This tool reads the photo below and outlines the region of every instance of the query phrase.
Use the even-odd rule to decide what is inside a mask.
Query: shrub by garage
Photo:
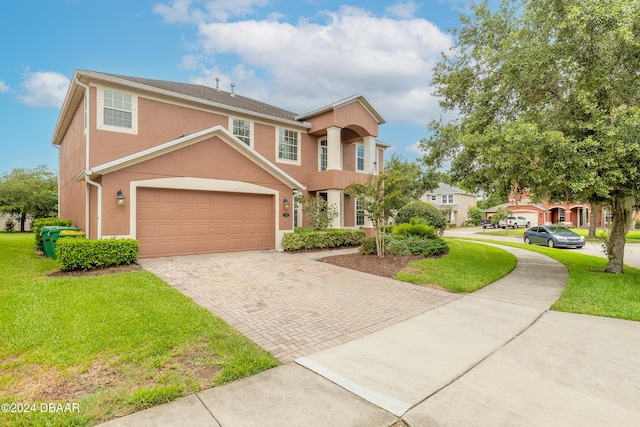
[[[345,229],[330,229],[322,231],[303,229],[297,229],[294,233],[285,233],[282,242],[282,248],[286,251],[323,249],[330,248],[360,246],[366,234],[363,230]]]
[[[102,268],[114,266],[131,264],[137,261],[139,253],[139,241],[132,239],[106,239],[98,240],[62,238],[57,241],[56,248],[56,252],[60,267],[63,271],[86,270]]]

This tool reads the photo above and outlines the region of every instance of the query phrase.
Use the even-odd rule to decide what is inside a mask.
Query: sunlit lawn
[[[55,269],[55,261],[41,257],[33,251],[34,242],[32,234],[0,233],[0,377],[0,403],[78,403],[80,410],[74,413],[60,413],[0,414],[0,425],[21,426],[45,425],[49,426],[90,425],[164,402],[276,366],[277,360],[208,312],[152,274],[140,271],[91,277],[49,277],[45,274]]]
[[[500,242],[501,245],[512,246],[534,251],[554,258],[566,266],[569,272],[569,278],[566,287],[557,302],[552,306],[553,310],[640,321],[640,270],[626,265],[623,273],[618,275],[603,273],[607,260],[603,258],[583,254],[577,250],[552,248],[508,242]]]
[[[439,258],[428,258],[410,262],[408,268],[398,274],[395,279],[416,284],[423,284],[438,285],[454,292],[472,292],[504,276],[514,269],[516,264],[516,257],[502,249],[487,245],[456,240],[451,240],[447,242],[450,248],[449,253]]]

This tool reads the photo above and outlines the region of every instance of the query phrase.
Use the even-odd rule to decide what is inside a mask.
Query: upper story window
[[[436,201],[437,200],[437,196],[436,195],[432,195],[431,198],[432,201]]]
[[[97,125],[98,129],[126,133],[137,134],[138,128],[137,112],[138,102],[138,97],[134,95],[110,89],[98,87],[97,112]]]
[[[365,162],[364,158],[365,156],[365,152],[364,145],[357,145],[356,148],[356,170],[359,171],[364,171],[365,169]]]
[[[233,118],[232,125],[232,132],[234,136],[235,136],[247,145],[251,147],[251,122],[247,120],[237,118]]]
[[[454,202],[454,195],[452,194],[448,194],[450,195],[442,195],[442,204],[453,204]]]
[[[324,139],[319,141],[319,170],[322,171],[327,170],[328,160],[328,144],[326,139]]]
[[[127,128],[132,128],[132,99],[131,95],[121,93],[108,90],[104,90],[104,124],[109,125]]]
[[[300,155],[299,132],[282,128],[279,128],[278,143],[278,161],[291,162],[299,164]]]

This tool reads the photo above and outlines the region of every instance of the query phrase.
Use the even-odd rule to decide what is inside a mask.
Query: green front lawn
[[[139,271],[91,277],[49,277],[45,274],[56,269],[56,261],[39,257],[33,250],[34,240],[32,234],[2,233],[0,237],[0,377],[0,403],[62,403],[79,404],[79,411],[63,413],[0,413],[0,425],[24,426],[39,425],[91,425],[177,398],[276,366],[277,360],[204,309],[150,273]]]
[[[416,284],[425,284],[438,285],[454,292],[473,292],[484,286],[497,280],[512,271],[516,265],[516,257],[508,252],[492,246],[455,240],[448,240],[449,253],[439,258],[428,258],[410,262],[408,268],[396,275],[395,279]]]
[[[534,251],[554,258],[566,266],[569,272],[568,284],[559,299],[551,308],[558,311],[600,316],[640,321],[640,270],[629,266],[625,266],[625,273],[618,275],[603,273],[607,260],[603,258],[583,254],[576,250],[561,249],[515,243],[500,242],[501,245],[512,246]]]

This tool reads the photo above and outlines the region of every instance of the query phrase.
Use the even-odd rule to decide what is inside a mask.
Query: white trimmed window
[[[138,100],[137,96],[105,88],[98,88],[97,111],[98,129],[126,133],[137,134],[138,128],[137,112]]]
[[[278,141],[278,160],[281,161],[299,164],[300,155],[299,132],[283,128],[279,128]]]
[[[355,202],[355,211],[356,219],[355,224],[356,222],[356,226],[364,226],[365,222],[365,212],[363,204],[360,200],[361,199],[356,199]]]
[[[436,195],[432,195],[431,198],[432,201],[437,201],[437,197]]]
[[[232,132],[234,136],[235,136],[247,145],[251,147],[251,123],[250,121],[238,118],[232,118]]]
[[[328,144],[326,139],[324,139],[319,141],[319,171],[323,171],[327,170],[328,160]]]
[[[364,145],[357,145],[356,148],[356,170],[359,171],[364,171],[365,169],[365,152]]]
[[[442,204],[453,204],[454,202],[454,195],[452,194],[448,194],[450,195],[442,195]]]
[[[115,126],[132,129],[132,99],[131,95],[121,93],[109,90],[104,90],[104,124],[110,126]]]
[[[566,210],[562,208],[558,209],[558,221],[561,222],[565,222],[566,220]]]

